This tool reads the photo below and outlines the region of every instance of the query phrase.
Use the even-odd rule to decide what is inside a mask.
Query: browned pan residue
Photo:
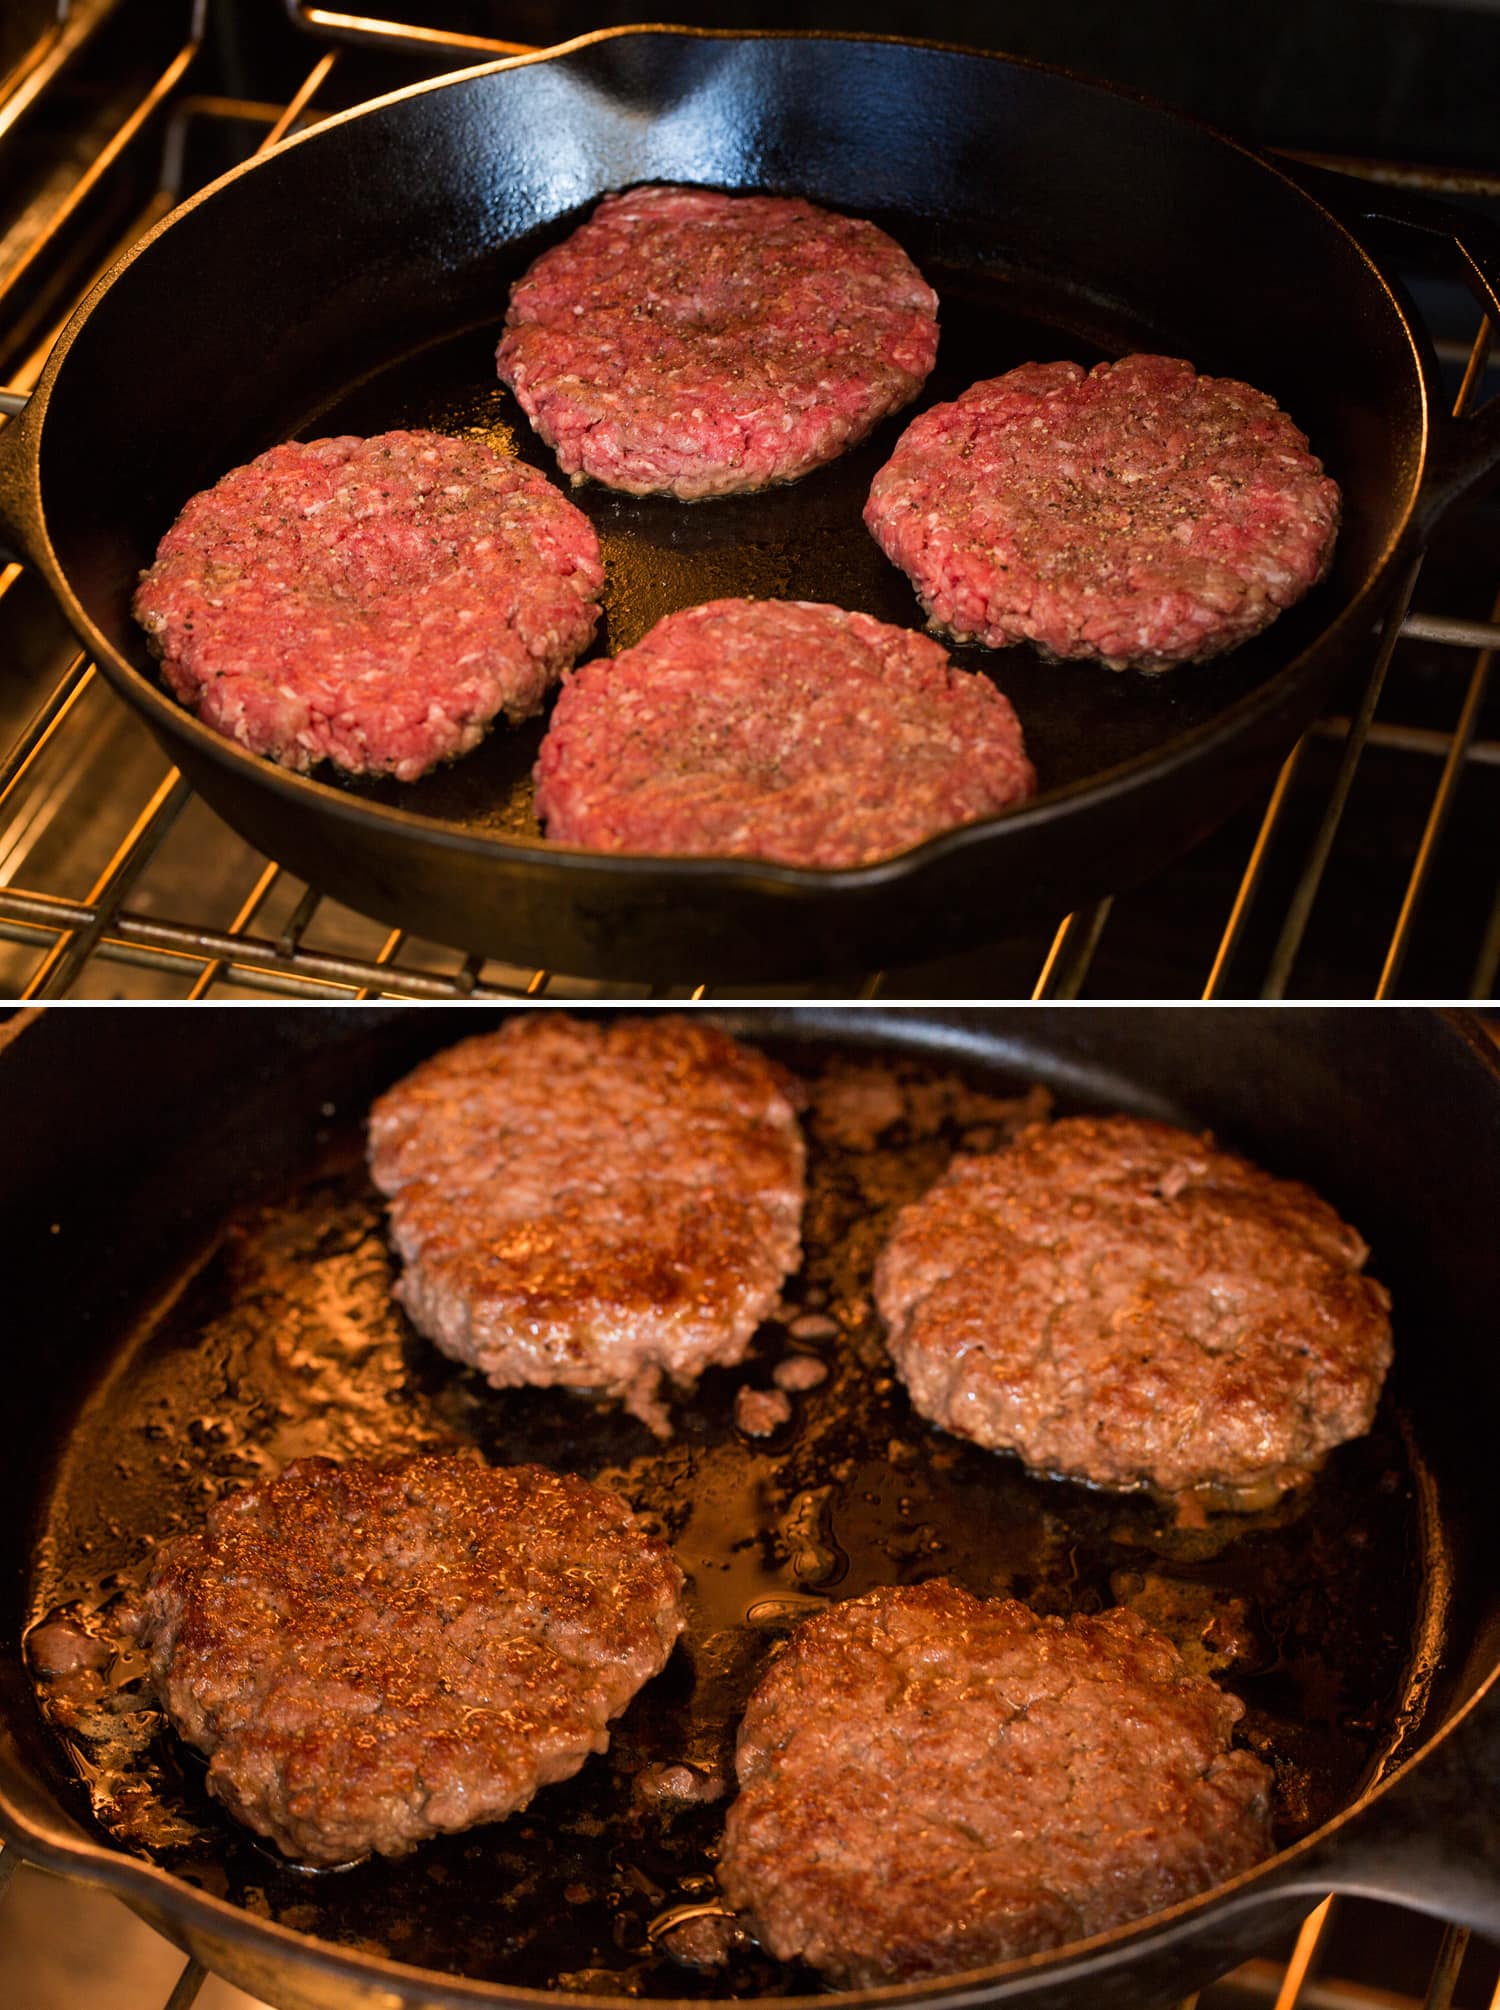
[[[1391,1748],[1421,1610],[1420,1475],[1388,1404],[1368,1440],[1341,1449],[1314,1483],[1274,1510],[1185,1529],[1146,1497],[1112,1497],[1039,1477],[923,1426],[890,1373],[869,1295],[872,1259],[894,1211],[938,1176],[954,1148],[990,1149],[1043,1101],[921,1061],[779,1048],[812,1085],[807,1258],[744,1369],[709,1373],[665,1448],[617,1409],[543,1390],[496,1394],[415,1337],[393,1305],[381,1207],[363,1169],[361,1111],[336,1112],[276,1202],[237,1214],[132,1338],[111,1378],[91,1397],[54,1482],[34,1585],[34,1614],[69,1606],[106,1640],[155,1538],[199,1519],[208,1500],[307,1451],[346,1456],[469,1443],[497,1463],[533,1459],[615,1485],[672,1538],[690,1578],[690,1626],[667,1670],[621,1718],[609,1753],[505,1823],[426,1846],[408,1859],[313,1877],[281,1864],[208,1800],[199,1763],[160,1726],[131,1653],[55,1686],[52,1712],[69,1762],[103,1827],[188,1880],[290,1927],[422,1965],[522,1985],[661,1996],[784,1993],[817,1983],[739,1943],[721,1968],[687,1969],[668,1952],[673,1918],[695,1921],[714,1897],[715,1852],[742,1700],[788,1627],[829,1599],[941,1574],[1060,1614],[1128,1602],[1246,1700],[1242,1737],[1277,1768],[1277,1839],[1286,1842],[1335,1811]],[[826,1379],[791,1372],[790,1420],[763,1438],[734,1429],[735,1396],[745,1384],[768,1391],[789,1358],[826,1366]],[[683,1947],[715,1949],[719,1935],[697,1926]]]

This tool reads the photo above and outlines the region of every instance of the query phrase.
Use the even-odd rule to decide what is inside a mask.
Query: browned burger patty
[[[140,1631],[163,1704],[180,1736],[209,1757],[208,1787],[235,1816],[297,1859],[322,1864],[407,1852],[426,1838],[503,1818],[608,1746],[607,1723],[665,1663],[682,1625],[681,1575],[666,1545],[646,1535],[619,1498],[581,1480],[532,1466],[496,1469],[456,1455],[346,1464],[310,1457],[215,1504],[203,1530],[164,1543],[151,1570]]]
[[[554,708],[536,765],[536,810],[550,839],[604,850],[651,854],[744,856],[831,869],[866,864],[1030,798],[1036,780],[1011,703],[985,676],[958,668],[932,639],[826,604],[725,599],[669,614],[620,656],[587,664],[569,677]]]
[[[1039,1618],[1015,1600],[980,1600],[950,1582],[870,1592],[803,1623],[749,1700],[737,1746],[738,1797],[729,1811],[720,1874],[726,1898],[779,1959],[807,1961],[841,1987],[875,1986],[984,1966],[1077,1940],[1160,1910],[1244,1870],[1270,1851],[1269,1770],[1251,1755],[1228,1747],[1243,1704],[1187,1671],[1172,1645],[1123,1608],[1097,1617]]]
[[[1207,1486],[1250,1506],[1309,1475],[1332,1447],[1369,1429],[1391,1354],[1388,1292],[1361,1272],[1367,1245],[1307,1186],[1274,1178],[1203,1139],[1150,1120],[1087,1117],[1034,1126],[998,1154],[955,1158],[946,1176],[901,1215],[877,1265],[876,1292],[891,1351],[916,1408],[926,1417],[987,1447],[1016,1451],[1033,1468],[1109,1487],[1147,1486],[1167,1495]]]
[[[192,498],[163,539],[133,602],[173,695],[216,731],[288,768],[305,772],[325,758],[350,775],[388,773],[406,782],[474,748],[497,715],[516,722],[540,711],[548,689],[593,637],[604,574],[592,525],[544,476],[477,440],[400,430],[367,439],[347,436],[279,445]]]
[[[1137,354],[1087,372],[1074,362],[1031,363],[971,387],[955,401],[930,408],[910,425],[872,486],[864,521],[887,554],[912,580],[933,624],[959,639],[997,648],[1024,640],[1048,655],[1151,670],[1214,656],[1250,638],[1303,595],[1326,572],[1339,520],[1339,493],[1294,423],[1266,395],[1236,380],[1199,376],[1181,359]]]
[[[755,489],[796,478],[840,453],[915,395],[936,360],[936,297],[900,246],[874,225],[787,197],[726,195],[702,188],[655,186],[605,197],[587,223],[535,262],[513,289],[497,367],[564,472],[634,493],[662,492],[689,499]]]
[[[799,1259],[805,1151],[784,1071],[703,1021],[619,1014],[606,1026],[536,1009],[433,1057],[376,1102],[370,1118],[370,1163],[375,1182],[390,1198],[391,1235],[406,1265],[396,1291],[415,1325],[445,1352],[480,1369],[495,1387],[553,1384],[614,1394],[661,1432],[667,1425],[656,1393],[662,1375],[690,1387],[707,1366],[737,1362]]]

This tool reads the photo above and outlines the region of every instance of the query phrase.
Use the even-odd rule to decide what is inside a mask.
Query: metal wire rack
[[[1500,722],[1491,675],[1500,630],[1500,539],[1477,510],[1408,580],[1359,686],[1291,752],[1268,796],[1149,887],[1059,919],[1054,928],[939,964],[803,988],[818,995],[889,996],[1493,996],[1500,963]],[[608,986],[497,962],[390,931],[346,909],[250,848],[216,819],[74,647],[35,577],[16,564],[0,570],[0,646],[19,666],[0,696],[0,996],[445,998],[715,995],[712,971],[695,987]],[[0,234],[0,413],[18,410],[82,287],[144,230],[214,173],[367,93],[368,43],[414,78],[520,46],[286,2],[289,14],[323,41],[292,93],[277,103],[226,97],[202,87],[209,0],[153,12],[155,55],[125,97],[100,90],[71,162],[52,166]],[[44,98],[110,43],[124,0],[77,0],[14,71],[0,109],[0,164]],[[1500,199],[1500,176],[1452,175],[1399,163],[1337,160],[1346,169],[1468,197]],[[1459,376],[1456,410],[1482,400],[1492,335],[1483,321],[1471,337],[1438,345]]]

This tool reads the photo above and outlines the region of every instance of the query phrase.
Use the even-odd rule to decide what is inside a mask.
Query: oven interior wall
[[[1500,29],[1484,0],[1257,0],[1255,7],[1203,9],[1175,0],[1069,0],[1058,6],[1039,0],[679,0],[662,14],[624,0],[404,0],[369,12],[436,29],[545,45],[592,29],[658,19],[714,28],[869,32],[956,42],[1056,64],[1135,88],[1263,144],[1487,166],[1494,159],[1493,77]],[[245,23],[241,10],[224,10],[225,58],[251,65],[264,61],[269,39],[263,22]],[[307,45],[286,32],[276,37],[290,77]]]

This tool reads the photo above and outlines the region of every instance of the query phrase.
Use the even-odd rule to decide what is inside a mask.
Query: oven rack
[[[1289,1943],[1245,1963],[1199,1993],[1181,1999],[1174,2010],[1455,2010],[1500,2010],[1496,1951],[1459,1926],[1401,1915],[1402,1925],[1418,1933],[1422,1945],[1406,1960],[1396,1986],[1385,1988],[1345,1977],[1339,1964],[1340,1932],[1359,1928],[1361,1906],[1332,1896],[1316,1906]],[[178,1967],[179,1955],[104,1893],[81,1883],[63,1888],[19,1860],[15,1850],[0,1843],[0,1983],[5,1982],[4,1949],[7,1906],[35,1909],[32,1939],[54,1925],[61,1905],[82,1934],[121,1941],[120,1998],[143,2010],[188,2010],[204,1996],[201,2010],[271,2010],[268,2006],[217,1979],[191,1958]],[[73,1999],[59,1975],[56,1993],[43,1980],[34,1999],[8,1998],[16,2010],[59,2010]],[[52,1886],[43,1905],[39,1897],[44,1886]]]
[[[842,983],[740,990],[740,996],[977,997],[1493,996],[1500,964],[1500,721],[1491,683],[1500,626],[1500,540],[1481,538],[1456,591],[1441,565],[1414,568],[1359,687],[1303,738],[1259,802],[1145,890],[1102,901],[1023,938],[918,970],[865,971]],[[17,564],[0,570],[0,650],[29,648],[23,705],[0,719],[0,995],[24,998],[530,998],[724,996],[709,970],[697,986],[606,985],[428,944],[355,915],[242,842],[211,813],[67,637],[33,574]],[[196,88],[209,21],[207,0],[192,0],[159,58],[59,199],[0,238],[0,322],[22,332],[0,356],[0,413],[17,411],[84,284],[205,178],[196,161],[246,157],[369,92],[354,42],[400,51],[405,81],[522,46],[284,2],[293,20],[325,44],[283,102],[229,98]],[[16,125],[67,53],[107,29],[119,0],[78,0],[0,107],[0,166]],[[1471,197],[1500,199],[1500,176],[1460,175],[1398,163],[1306,156],[1379,179]],[[1490,367],[1491,330],[1474,309],[1474,337],[1438,345],[1460,376],[1456,410],[1480,402]],[[1395,777],[1402,813],[1385,828],[1366,800]],[[71,262],[71,292],[50,276]],[[1474,570],[1488,574],[1476,603]]]

